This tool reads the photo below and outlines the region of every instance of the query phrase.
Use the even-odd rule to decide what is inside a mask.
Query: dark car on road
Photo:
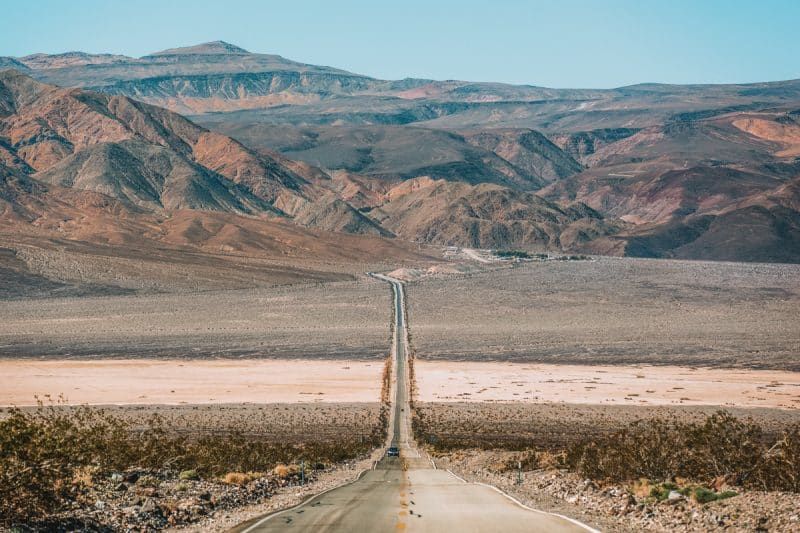
[[[390,457],[399,457],[399,449],[396,447],[389,447],[387,451],[386,455]]]

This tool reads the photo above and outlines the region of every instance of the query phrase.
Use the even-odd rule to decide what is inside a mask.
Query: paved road
[[[413,531],[443,533],[458,532],[585,532],[591,529],[561,517],[525,508],[491,487],[465,482],[447,471],[436,469],[428,458],[417,450],[411,438],[408,398],[409,386],[407,375],[407,340],[403,286],[401,282],[385,276],[374,275],[393,285],[395,319],[393,355],[396,371],[393,383],[393,406],[390,424],[390,445],[400,448],[401,457],[385,457],[356,481],[312,498],[300,506],[270,515],[235,529],[243,533],[278,531],[338,532],[386,532]]]

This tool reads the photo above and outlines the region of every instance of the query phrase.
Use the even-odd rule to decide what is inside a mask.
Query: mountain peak
[[[203,43],[191,46],[167,49],[162,51],[151,54],[151,56],[174,55],[216,55],[220,54],[237,55],[249,54],[250,52],[235,45],[219,40],[205,43]]]

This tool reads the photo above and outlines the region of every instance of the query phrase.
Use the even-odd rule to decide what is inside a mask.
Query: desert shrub
[[[155,476],[150,474],[146,474],[139,477],[136,482],[136,485],[140,487],[147,487],[158,488],[162,481]]]
[[[264,473],[256,472],[249,472],[245,473],[239,472],[228,472],[222,479],[224,483],[230,484],[241,485],[245,485],[257,479],[263,478],[265,475]]]
[[[200,477],[196,470],[191,469],[193,470],[185,470],[180,472],[179,477],[180,480],[198,480]]]
[[[278,477],[283,478],[287,478],[290,473],[289,466],[282,464],[280,464],[275,466],[273,470],[273,474]]]
[[[527,259],[533,257],[528,252],[521,250],[500,250],[495,252],[495,256],[496,255],[501,258],[518,258]]]
[[[273,440],[250,434],[236,427],[219,428],[217,433],[201,435],[174,432],[162,417],[152,415],[138,427],[101,409],[87,407],[69,408],[57,405],[41,405],[36,410],[26,411],[11,407],[0,421],[0,525],[8,526],[31,522],[56,513],[75,504],[89,504],[84,495],[98,476],[133,468],[149,469],[152,473],[139,476],[136,485],[158,487],[165,475],[173,475],[185,480],[218,477],[231,472],[270,472],[277,463],[290,464],[305,460],[308,464],[338,462],[363,454],[382,443],[385,428],[376,425],[365,438],[360,435],[296,442]]]
[[[783,490],[800,492],[800,430],[798,426],[789,429],[779,439],[770,441],[756,424],[738,419],[727,412],[718,412],[701,423],[683,423],[673,420],[653,420],[637,422],[606,437],[580,443],[569,447],[565,454],[565,465],[591,479],[623,482],[642,478],[667,481],[679,477],[709,483],[716,479],[724,479],[729,484],[769,490]]]
[[[684,495],[689,492],[685,490],[682,492],[676,484],[669,482],[658,484],[651,487],[648,496],[657,500],[660,501],[666,500],[671,492],[677,491]]]
[[[525,469],[558,467],[567,468],[595,481],[607,481],[631,484],[638,497],[650,497],[651,490],[665,491],[653,496],[667,498],[672,482],[691,497],[688,487],[710,487],[719,490],[728,485],[763,490],[778,490],[800,492],[800,425],[785,427],[781,434],[772,428],[768,433],[751,420],[738,418],[725,411],[691,422],[674,418],[640,420],[613,431],[584,430],[583,436],[560,427],[533,429],[534,422],[487,417],[484,411],[471,407],[462,409],[457,418],[449,418],[437,410],[422,406],[413,412],[413,428],[416,439],[434,454],[469,448],[494,449],[521,452],[512,456],[506,468],[513,471],[521,458]]]
[[[96,466],[115,467],[122,462],[121,458],[132,454],[131,444],[125,437],[126,427],[117,420],[98,410],[83,408],[67,414],[52,406],[47,408],[40,405],[37,413],[29,413],[15,408],[9,409],[7,417],[0,421],[0,521],[7,523],[14,519],[24,521],[36,516],[44,516],[60,509],[65,499],[80,497],[80,489],[91,485]]]
[[[736,491],[727,490],[719,493],[705,487],[696,487],[691,493],[694,500],[702,504],[729,498],[737,495]]]

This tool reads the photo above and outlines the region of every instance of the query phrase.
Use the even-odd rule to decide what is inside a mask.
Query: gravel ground
[[[188,294],[166,294],[6,301],[0,307],[0,357],[121,358],[155,357],[178,358],[222,357],[348,359],[367,359],[384,358],[389,344],[390,294],[387,284],[364,277],[360,281],[248,290],[216,291]]]
[[[112,474],[101,480],[97,480],[80,496],[85,504],[49,518],[47,522],[34,526],[40,531],[130,531],[149,532],[172,530],[204,532],[209,531],[225,531],[236,525],[269,512],[290,507],[317,493],[355,479],[360,472],[371,467],[374,457],[370,456],[330,466],[323,470],[307,470],[307,483],[302,484],[299,474],[280,476],[272,473],[243,484],[233,484],[220,481],[180,480],[173,475],[163,471],[134,469]]]
[[[650,499],[634,496],[626,486],[598,486],[573,474],[557,470],[539,470],[524,473],[522,484],[516,484],[516,472],[498,472],[498,465],[514,457],[513,452],[464,450],[436,458],[437,467],[449,469],[466,480],[486,483],[498,487],[531,507],[575,518],[604,531],[632,532],[637,531],[666,531],[685,532],[722,531],[768,531],[781,532],[800,531],[800,511],[797,494],[772,492],[743,491],[731,498],[706,504],[699,504],[683,497],[654,504]]]
[[[409,324],[419,359],[538,362],[572,364],[664,364],[684,366],[729,367],[800,370],[800,328],[796,327],[800,298],[800,265],[724,263],[618,258],[600,258],[594,261],[555,261],[521,264],[509,269],[411,283],[408,288]]]
[[[292,507],[321,492],[355,480],[361,472],[372,467],[373,463],[379,458],[381,451],[376,451],[368,458],[339,465],[335,468],[319,473],[312,483],[302,486],[284,487],[278,490],[266,501],[222,512],[218,512],[193,524],[174,528],[168,531],[183,531],[200,533],[212,531],[226,531],[244,522],[258,518],[268,513]]]

